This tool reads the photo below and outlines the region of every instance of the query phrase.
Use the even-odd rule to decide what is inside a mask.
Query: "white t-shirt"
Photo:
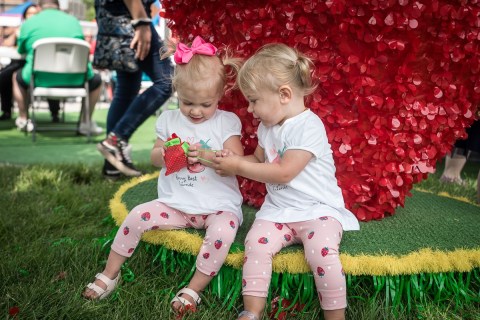
[[[266,127],[260,124],[258,130],[258,137],[259,145],[265,150],[265,163],[278,162],[286,150],[304,150],[310,152],[314,156],[303,170],[292,180],[286,184],[266,184],[267,194],[265,201],[260,210],[256,213],[256,218],[281,223],[295,222],[311,220],[323,216],[332,216],[341,223],[344,230],[359,230],[359,223],[355,216],[345,206],[342,193],[337,183],[332,152],[323,123],[318,116],[308,109],[300,114],[287,120],[280,126]]]
[[[229,211],[237,215],[241,224],[243,218],[241,208],[242,198],[236,177],[222,177],[215,173],[215,170],[197,163],[194,167],[184,168],[179,171],[165,176],[166,169],[162,167],[158,181],[158,200],[166,205],[189,214],[208,214],[220,211]],[[224,142],[233,135],[241,136],[241,123],[238,117],[233,113],[217,109],[213,117],[204,122],[197,124],[192,123],[177,109],[162,112],[156,123],[156,129],[157,137],[165,141],[175,133],[183,142],[187,142],[192,145],[196,144],[205,149],[222,150]]]

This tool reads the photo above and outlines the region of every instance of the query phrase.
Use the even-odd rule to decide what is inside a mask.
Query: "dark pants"
[[[25,64],[25,60],[12,60],[12,62],[4,68],[0,70],[0,87],[1,109],[3,113],[8,114],[12,114],[13,104],[13,84],[12,77],[14,72],[18,71],[19,74],[21,69]],[[60,110],[59,101],[53,100],[48,100],[49,108],[52,114],[52,116],[57,117]]]
[[[133,73],[117,71],[117,81],[113,99],[108,112],[107,121],[107,133],[113,132],[118,136],[128,141],[133,134],[137,129],[147,118],[155,113],[171,95],[172,91],[171,79],[173,71],[173,66],[170,59],[160,60],[160,49],[163,44],[153,26],[151,26],[152,34],[152,38],[150,51],[148,55],[143,61],[139,61],[139,71]],[[138,95],[141,86],[142,72],[145,72],[150,78],[153,83],[153,85],[142,93]]]
[[[23,67],[26,61],[20,60],[12,60],[10,64],[0,70],[0,93],[1,109],[3,113],[8,114],[12,114],[13,104],[13,88],[12,77],[13,73]]]

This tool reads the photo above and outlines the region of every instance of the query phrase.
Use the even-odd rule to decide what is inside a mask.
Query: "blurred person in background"
[[[117,79],[112,102],[107,115],[107,138],[97,145],[99,151],[105,159],[102,171],[103,175],[108,178],[116,178],[122,175],[131,176],[138,176],[143,173],[135,167],[131,158],[132,149],[129,140],[133,134],[147,118],[152,115],[170,98],[172,91],[171,81],[173,70],[173,65],[169,59],[160,60],[160,52],[163,44],[151,21],[151,8],[155,0],[95,0],[96,20],[98,25],[97,44],[95,56],[102,54],[109,55],[107,44],[113,41],[109,31],[114,26],[122,22],[116,29],[121,29],[126,35],[131,37],[130,48],[135,51],[135,61],[138,66],[137,71],[116,70]],[[153,83],[150,87],[139,95],[143,72],[147,74]]]
[[[13,91],[15,100],[19,110],[19,115],[15,122],[19,130],[33,130],[33,125],[27,114],[29,84],[32,72],[33,58],[33,45],[35,41],[46,38],[55,37],[67,37],[71,38],[84,39],[82,27],[76,18],[59,10],[59,5],[58,0],[39,0],[41,12],[26,21],[22,24],[17,42],[19,54],[26,54],[26,64],[22,69],[15,72],[13,76]],[[87,116],[91,119],[96,103],[99,98],[102,81],[100,75],[94,73],[90,63],[88,69],[90,114],[82,113],[78,129],[79,133],[85,135],[89,133],[93,135],[101,134],[104,131],[92,120],[88,126]],[[57,80],[64,75],[54,75],[52,80]],[[68,78],[66,82],[68,85]]]

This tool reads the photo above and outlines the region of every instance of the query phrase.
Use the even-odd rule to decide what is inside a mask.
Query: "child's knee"
[[[229,246],[234,242],[239,226],[238,218],[232,215],[217,221],[213,224],[208,226],[206,234],[210,239],[221,239],[223,244],[227,244]]]
[[[236,233],[236,231],[224,231],[220,230],[220,232],[217,228],[217,230],[207,230],[207,232],[204,240],[204,244],[206,247],[213,246],[216,250],[225,249],[229,250],[235,239]]]

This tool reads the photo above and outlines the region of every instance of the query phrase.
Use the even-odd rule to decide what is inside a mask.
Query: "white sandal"
[[[177,293],[170,303],[173,309],[173,303],[177,302],[181,303],[184,310],[188,310],[189,309],[192,311],[196,311],[197,306],[201,303],[201,299],[197,293],[193,290],[189,288],[185,287],[177,292]],[[194,301],[194,303],[193,303],[179,295],[186,294],[190,296]],[[181,313],[185,311],[178,310],[172,310],[177,313]]]
[[[98,273],[95,277],[95,279],[99,279],[101,281],[105,284],[106,284],[106,289],[104,289],[100,287],[93,282],[88,284],[86,287],[91,290],[95,292],[97,296],[90,300],[101,300],[109,296],[113,291],[116,287],[119,281],[121,272],[119,272],[116,278],[112,280],[103,274],[102,273]]]

